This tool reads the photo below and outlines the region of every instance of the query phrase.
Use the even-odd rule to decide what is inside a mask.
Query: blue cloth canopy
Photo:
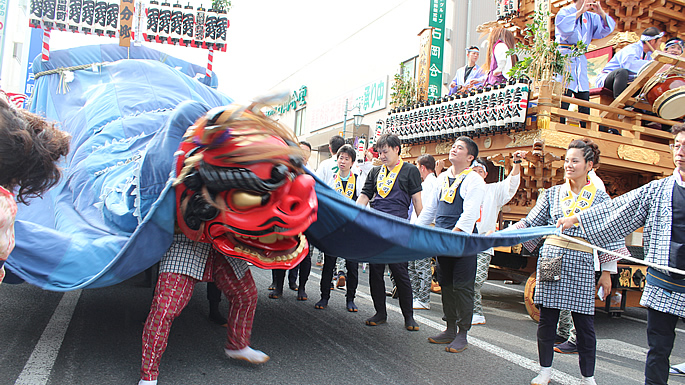
[[[230,98],[215,90],[217,79],[203,76],[206,69],[144,47],[125,48],[114,45],[102,45],[51,52],[51,59],[45,63],[38,57],[33,64],[34,74],[63,67],[88,66],[84,69],[40,76],[36,80],[31,110],[57,122],[72,135],[70,153],[62,165],[63,177],[58,185],[39,199],[32,200],[29,206],[20,206],[15,226],[16,246],[5,265],[9,273],[47,290],[63,291],[112,285],[132,277],[159,261],[171,243],[174,229],[175,197],[172,189],[174,154],[186,129],[211,108],[232,103]],[[553,232],[551,227],[499,233],[487,237],[453,233],[439,229],[415,226],[391,216],[357,206],[317,179],[316,190],[319,202],[318,220],[306,231],[310,242],[327,253],[353,260],[381,263],[399,262],[439,255],[471,255],[495,245],[512,245]]]

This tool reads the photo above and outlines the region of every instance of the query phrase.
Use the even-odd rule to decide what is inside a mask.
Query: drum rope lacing
[[[636,99],[648,102],[646,96],[647,94],[655,85],[664,81],[668,78],[672,76],[680,76],[685,77],[685,69],[680,68],[678,67],[672,66],[665,71],[657,74],[648,80],[642,88]]]

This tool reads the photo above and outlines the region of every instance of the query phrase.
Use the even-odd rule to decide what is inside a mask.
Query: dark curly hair
[[[56,163],[60,157],[68,155],[70,135],[57,129],[55,124],[47,121],[42,117],[27,111],[10,107],[6,100],[0,99],[0,185],[10,191],[16,193],[17,201],[26,204],[29,198],[39,197],[56,184],[61,176],[61,171]]]
[[[568,149],[580,149],[583,153],[583,157],[586,162],[592,161],[595,168],[599,163],[600,150],[597,145],[591,140],[587,138],[583,138],[574,140],[569,144]]]

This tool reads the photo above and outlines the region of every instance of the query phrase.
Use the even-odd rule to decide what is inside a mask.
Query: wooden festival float
[[[428,153],[449,165],[448,154],[454,139],[461,135],[469,135],[479,145],[480,156],[489,158],[488,182],[501,180],[512,167],[511,158],[516,150],[528,150],[529,154],[522,164],[521,185],[516,195],[502,210],[498,228],[504,228],[525,216],[535,204],[539,191],[564,182],[563,160],[568,144],[574,139],[589,137],[599,145],[601,158],[597,174],[603,181],[610,196],[616,197],[653,180],[669,176],[673,171],[672,154],[668,145],[673,136],[666,130],[685,114],[685,59],[657,51],[654,60],[616,100],[608,90],[592,89],[589,103],[561,95],[559,83],[515,79],[508,84],[484,89],[473,89],[466,95],[421,101],[413,106],[396,106],[389,115],[385,129],[399,135],[403,142],[402,157],[413,162],[418,156]],[[603,9],[617,21],[616,31],[605,39],[594,41],[586,53],[591,83],[614,53],[629,44],[639,40],[639,32],[652,25],[665,32],[665,39],[685,35],[685,0],[601,0]],[[497,249],[489,271],[489,278],[526,281],[525,303],[530,316],[537,320],[540,313],[531,301],[535,285],[536,254],[529,255],[521,245]],[[597,301],[597,307],[605,309],[610,315],[618,316],[627,307],[638,306],[645,279],[645,266],[621,262],[610,299],[605,302]],[[499,20],[479,26],[481,33],[499,24],[509,29],[519,36],[542,2],[530,0],[500,0]],[[632,256],[643,259],[641,231],[626,238]],[[552,0],[542,6],[548,6],[552,16],[549,23],[553,35],[555,13],[573,0]],[[579,113],[573,104],[592,108],[590,115]],[[571,102],[571,111],[561,109],[561,102]]]

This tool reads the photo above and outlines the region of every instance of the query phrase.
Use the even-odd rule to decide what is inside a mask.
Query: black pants
[[[437,256],[438,272],[438,280],[440,285],[444,316],[444,320],[449,324],[454,322],[459,327],[459,331],[467,331],[471,328],[474,302],[474,290],[477,260],[477,255],[458,258]]]
[[[310,247],[310,251],[298,265],[289,270],[277,269],[272,269],[272,278],[275,285],[275,290],[282,293],[285,279],[286,271],[292,272],[294,270],[299,270],[299,286],[303,289],[305,288],[311,269],[311,256],[312,252]],[[291,284],[294,281],[290,281]]]
[[[304,274],[304,279],[300,278],[300,286],[305,285],[308,279],[311,269],[311,258],[313,250],[313,247],[310,243],[309,248],[309,252],[307,256],[296,266],[288,271],[288,280],[290,285],[293,286],[297,284],[298,272],[301,278]]]
[[[670,364],[669,359],[674,343],[676,335],[675,328],[679,318],[678,316],[648,308],[648,317],[647,332],[649,349],[646,362],[645,371],[645,385],[667,384],[669,376],[669,368]]]
[[[320,284],[321,296],[322,299],[330,299],[331,284],[336,265],[336,257],[324,254],[324,261],[321,280]],[[347,270],[346,281],[346,297],[347,301],[351,301],[355,299],[356,290],[358,286],[358,262],[351,262],[346,260],[345,265]]]
[[[616,98],[627,88],[629,77],[629,71],[623,68],[618,69],[614,70],[610,73],[607,76],[604,83],[604,87],[609,89],[613,91],[614,98]]]
[[[589,101],[589,97],[590,95],[589,91],[577,92],[571,91],[570,89],[566,89],[564,95],[576,98],[582,100]],[[578,112],[590,115],[590,108],[588,107],[578,106]],[[570,103],[562,102],[560,107],[565,110],[569,110]],[[559,119],[563,125],[567,119],[563,117]],[[581,127],[586,128],[586,122],[581,122]]]
[[[579,365],[582,376],[589,377],[594,375],[596,356],[596,338],[594,328],[594,316],[580,313],[571,312],[577,334],[576,343],[579,356]],[[559,316],[560,309],[540,307],[540,320],[538,325],[537,336],[538,349],[540,364],[543,367],[551,367],[554,355],[554,344]]]
[[[218,304],[221,300],[221,292],[215,284],[214,282],[207,282],[207,298],[210,304],[214,303]]]
[[[394,278],[398,292],[400,307],[405,320],[413,318],[412,292],[410,280],[408,274],[408,262],[403,263],[387,264]],[[369,280],[370,290],[374,305],[375,310],[377,314],[387,317],[385,288],[385,284],[383,275],[385,271],[385,264],[369,264]]]

